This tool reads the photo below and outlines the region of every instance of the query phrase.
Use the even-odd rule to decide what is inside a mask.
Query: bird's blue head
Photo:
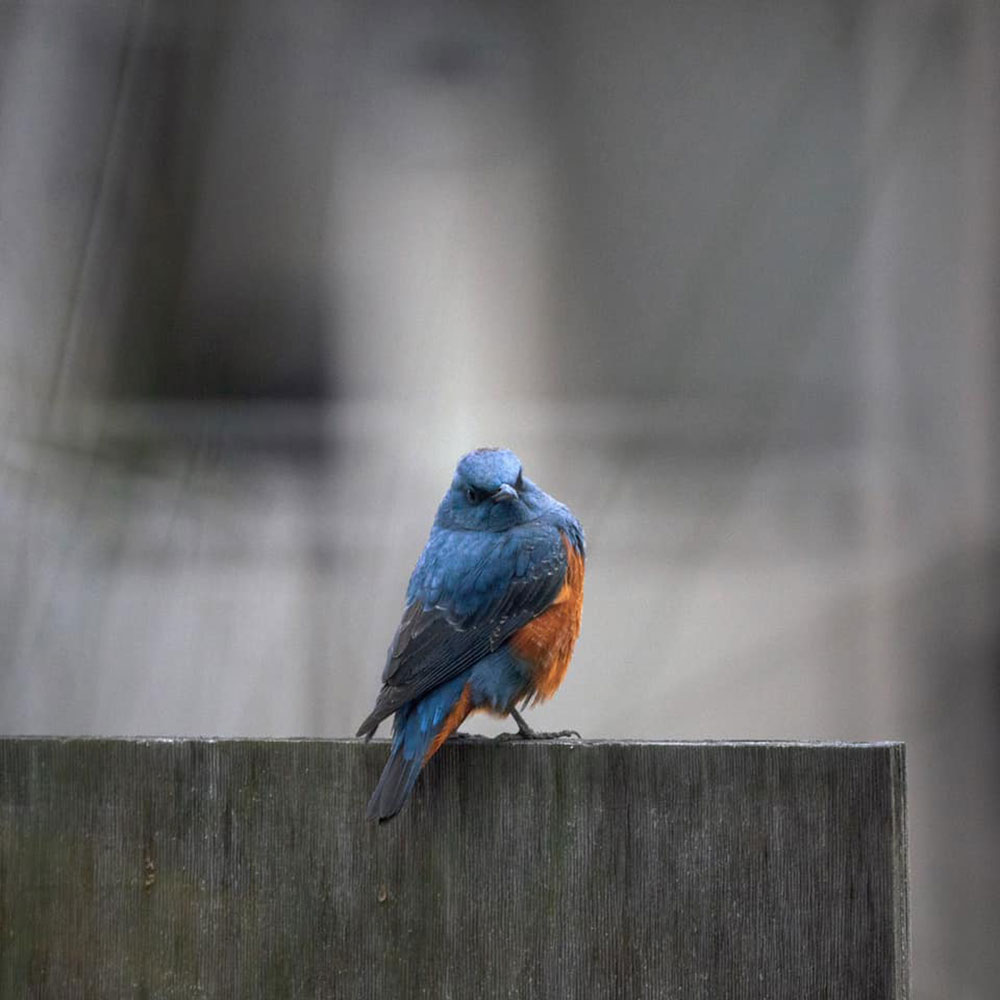
[[[509,450],[484,448],[466,454],[459,460],[451,486],[440,504],[435,522],[439,527],[460,530],[499,532],[534,519],[544,513],[562,506],[523,475],[521,463],[517,456]]]

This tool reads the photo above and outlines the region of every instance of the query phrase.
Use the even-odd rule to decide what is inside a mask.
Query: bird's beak
[[[503,501],[510,501],[518,498],[518,494],[514,487],[506,483],[501,485],[497,492],[491,495],[490,499],[494,502]]]

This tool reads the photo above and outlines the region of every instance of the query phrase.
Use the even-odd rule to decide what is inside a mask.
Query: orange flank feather
[[[540,615],[518,630],[509,641],[513,654],[533,666],[532,682],[527,694],[534,702],[550,698],[564,679],[580,629],[583,597],[584,565],[583,558],[563,534],[563,542],[567,555],[567,568],[564,584],[553,603]]]
[[[433,756],[445,741],[462,723],[472,710],[470,685],[466,683],[457,701],[445,719],[441,728],[432,741],[424,757],[425,764]]]

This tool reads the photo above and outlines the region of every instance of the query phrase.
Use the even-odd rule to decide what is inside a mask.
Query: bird
[[[584,531],[570,509],[524,476],[521,460],[507,448],[479,448],[462,456],[437,511],[426,544],[410,577],[401,620],[390,645],[375,706],[356,733],[370,740],[383,720],[394,714],[390,755],[366,809],[368,820],[383,821],[395,816],[408,800],[421,769],[471,712],[482,711],[513,718],[519,730],[509,738],[540,739],[576,735],[574,731],[539,733],[529,727],[517,709],[551,697],[564,679],[580,629],[586,549]]]

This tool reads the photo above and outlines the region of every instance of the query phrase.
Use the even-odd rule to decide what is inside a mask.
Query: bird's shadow
[[[516,738],[519,734],[501,734],[497,737],[490,737],[480,734],[458,733],[452,733],[446,741],[446,744],[489,744],[497,742],[506,742],[500,737]]]
[[[575,731],[561,731],[550,733],[533,733],[527,736],[520,732],[505,732],[493,737],[484,736],[480,734],[452,733],[445,742],[445,745],[452,744],[479,744],[477,745],[510,743],[519,744],[529,744],[537,742],[553,742],[567,739],[577,741],[581,740],[580,734]]]

